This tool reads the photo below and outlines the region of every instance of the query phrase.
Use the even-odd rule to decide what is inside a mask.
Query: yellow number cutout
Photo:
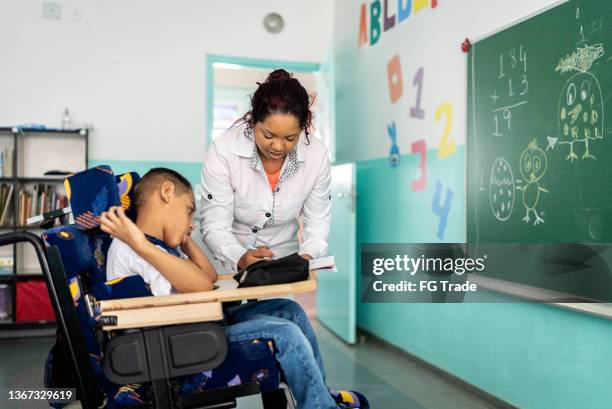
[[[453,115],[453,110],[452,105],[448,100],[439,105],[435,113],[435,121],[439,122],[443,114],[446,119],[442,137],[440,141],[439,148],[437,154],[437,159],[444,159],[452,155],[456,152],[456,140],[449,141],[449,136],[452,129]]]

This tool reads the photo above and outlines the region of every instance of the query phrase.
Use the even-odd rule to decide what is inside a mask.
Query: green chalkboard
[[[584,0],[566,2],[474,44],[469,54],[468,75],[468,208],[467,213],[469,241],[496,242],[612,242],[612,0]]]
[[[565,2],[473,44],[468,56],[467,225],[468,242],[495,243],[612,243],[612,0],[574,0]],[[607,280],[612,290],[612,274]],[[581,295],[590,295],[588,288]]]

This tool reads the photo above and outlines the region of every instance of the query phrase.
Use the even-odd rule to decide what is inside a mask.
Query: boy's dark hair
[[[181,194],[185,192],[194,192],[191,183],[184,177],[174,170],[167,168],[159,167],[150,169],[140,180],[136,186],[134,196],[135,206],[137,211],[139,210],[152,191],[159,188],[164,182],[172,182],[175,186],[175,190],[177,194]]]

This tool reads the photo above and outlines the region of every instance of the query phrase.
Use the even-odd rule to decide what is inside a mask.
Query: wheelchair
[[[152,296],[151,291],[139,275],[106,282],[105,257],[112,239],[98,227],[100,214],[112,206],[122,206],[134,221],[133,193],[140,176],[133,172],[115,176],[109,166],[98,166],[67,177],[65,184],[74,223],[68,225],[65,211],[45,215],[45,223],[53,225],[55,217],[62,217],[62,224],[45,230],[41,237],[24,230],[0,235],[0,245],[22,242],[30,243],[34,248],[45,279],[58,324],[56,342],[50,352],[45,365],[45,386],[52,388],[74,388],[83,409],[111,409],[134,408],[167,409],[213,409],[236,408],[236,398],[260,394],[264,409],[294,408],[294,402],[288,389],[281,383],[282,373],[275,359],[274,343],[267,339],[255,339],[229,344],[219,321],[222,317],[222,305],[218,302],[210,302],[188,322],[165,325],[141,323],[137,325],[124,324],[117,329],[117,318],[112,312],[100,312],[99,301]],[[168,306],[163,312],[180,320],[184,305]],[[155,316],[159,310],[141,310],[145,316]]]

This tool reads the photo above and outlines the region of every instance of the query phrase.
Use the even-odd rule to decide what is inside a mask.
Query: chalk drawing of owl
[[[559,119],[559,129],[560,145],[569,145],[569,153],[565,159],[572,161],[576,160],[597,159],[592,153],[594,143],[599,140],[604,139],[604,103],[602,91],[597,77],[589,72],[582,72],[574,75],[567,81],[562,90],[558,105]],[[576,153],[578,143],[583,146],[582,154],[580,158]]]

